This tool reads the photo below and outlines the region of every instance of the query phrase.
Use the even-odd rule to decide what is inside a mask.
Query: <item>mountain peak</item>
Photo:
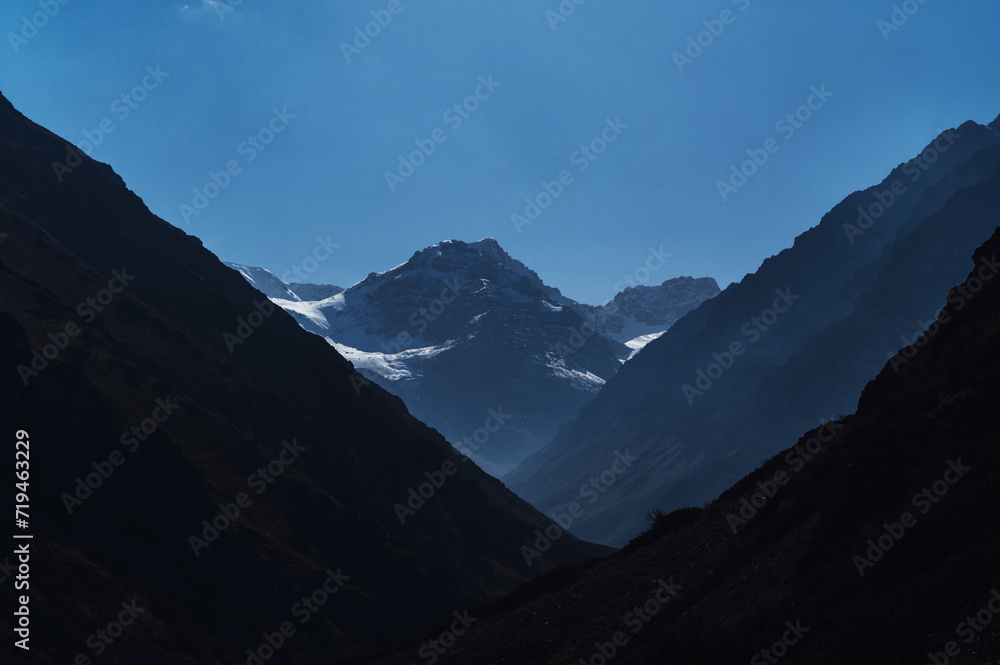
[[[534,287],[544,291],[560,301],[564,300],[557,290],[544,285],[536,273],[507,253],[494,238],[488,237],[477,241],[445,240],[418,251],[407,261],[387,271],[369,274],[367,278],[352,288],[379,283],[387,278],[394,279],[406,274],[426,273],[436,279],[442,276],[464,280],[473,276],[481,278],[498,278],[502,281],[513,279],[527,278]]]
[[[416,252],[413,256],[418,256],[424,252],[435,251],[439,252],[448,250],[456,252],[460,252],[470,248],[481,254],[485,254],[491,256],[500,256],[510,258],[506,252],[493,237],[487,237],[477,241],[469,242],[453,239],[446,240],[432,245],[424,250]]]
[[[289,289],[288,285],[270,271],[262,268],[229,262],[223,262],[226,266],[240,273],[254,287],[269,298],[296,301],[301,299]]]
[[[632,350],[631,355],[621,357],[629,358],[649,342],[658,337],[689,312],[721,292],[715,278],[682,276],[666,280],[658,285],[637,285],[628,287],[616,294],[612,301],[600,307],[581,306],[588,316],[601,315],[603,332]]]
[[[326,299],[343,291],[344,289],[334,285],[286,282],[267,269],[228,262],[223,262],[226,266],[238,272],[252,285],[269,298],[297,302],[317,301]]]
[[[680,276],[665,281],[658,285],[638,285],[625,288],[616,295],[613,301],[622,302],[642,297],[651,297],[661,293],[665,294],[694,289],[701,289],[715,292],[711,295],[717,294],[720,290],[715,279],[710,277],[697,278],[690,276]]]
[[[16,110],[12,103],[0,92],[0,107],[7,111],[12,111],[16,112]]]
[[[481,255],[496,260],[508,266],[513,261],[518,264],[520,263],[513,260],[509,255],[493,237],[487,237],[475,242],[468,243],[468,246],[475,249]]]

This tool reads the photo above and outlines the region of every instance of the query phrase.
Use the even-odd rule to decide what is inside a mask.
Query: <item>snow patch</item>
[[[585,372],[567,367],[565,362],[562,358],[553,360],[549,355],[549,361],[545,364],[551,371],[551,375],[563,380],[569,381],[574,388],[588,392],[597,393],[606,382],[600,377],[588,371]]]
[[[626,362],[631,359],[643,348],[649,343],[663,335],[667,331],[661,331],[654,333],[648,334],[637,337],[625,342],[625,345],[632,350],[627,359],[626,359],[621,362]]]
[[[359,370],[366,370],[376,374],[390,381],[398,381],[418,378],[422,373],[422,361],[432,358],[454,347],[457,342],[451,340],[441,345],[404,350],[398,353],[388,353],[364,351],[335,341],[327,336],[326,341],[330,344]]]

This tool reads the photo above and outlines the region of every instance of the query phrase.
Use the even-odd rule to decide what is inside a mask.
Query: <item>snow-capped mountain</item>
[[[324,300],[345,290],[339,286],[295,283],[287,283],[283,281],[270,271],[263,268],[247,266],[226,261],[225,265],[241,273],[248,282],[269,298],[296,302]]]
[[[661,333],[686,311],[719,291],[713,280],[679,279],[674,287],[643,287],[615,298],[616,310],[581,305],[543,283],[536,273],[508,255],[493,238],[476,242],[446,241],[417,252],[408,261],[388,271],[373,274],[347,289],[284,283],[265,269],[229,264],[282,308],[292,314],[302,327],[324,337],[367,378],[401,397],[414,415],[443,433],[447,439],[491,474],[501,476],[550,441],[559,425],[569,420],[615,374],[636,343],[628,334],[636,330],[637,336]],[[587,321],[600,308],[606,319],[594,335]]]
[[[647,344],[661,335],[677,321],[704,301],[714,297],[721,292],[716,280],[712,278],[695,278],[686,276],[668,280],[657,286],[638,285],[619,292],[612,301],[600,307],[580,306],[581,313],[599,322],[602,334],[620,342],[629,348],[625,358],[630,358]]]

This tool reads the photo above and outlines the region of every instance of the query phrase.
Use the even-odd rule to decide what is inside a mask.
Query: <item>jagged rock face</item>
[[[701,278],[681,277],[666,281],[658,286],[641,286],[631,287],[618,294],[612,301],[623,317],[648,326],[671,325],[704,301],[719,294],[720,290],[715,280],[711,278]]]
[[[272,285],[267,272],[234,265],[244,276],[269,288],[265,293],[292,314],[306,329],[323,336],[372,380],[403,398],[413,413],[436,429],[490,472],[500,476],[549,441],[560,424],[567,421],[619,370],[620,361],[631,354],[629,330],[645,335],[665,331],[681,314],[719,292],[713,279],[678,278],[658,287],[642,287],[618,295],[621,304],[594,335],[586,325],[599,309],[579,304],[543,283],[536,273],[508,255],[493,238],[475,242],[445,241],[416,253],[407,262],[390,270],[373,274],[345,291],[306,303],[302,287]],[[614,308],[604,307],[602,316]]]
[[[628,358],[632,356],[647,344],[661,335],[686,314],[721,292],[714,278],[680,277],[668,280],[657,286],[641,285],[627,288],[616,295],[614,299],[605,305],[597,308],[582,306],[582,313],[601,322],[601,330],[603,334],[624,344],[629,350]]]
[[[932,320],[949,288],[969,270],[968,256],[997,226],[996,171],[1000,163],[1000,138],[995,130],[970,122],[942,134],[917,157],[893,170],[880,185],[850,195],[786,250],[764,262],[760,269],[685,316],[623,367],[578,417],[560,429],[553,442],[504,479],[510,487],[545,511],[559,511],[578,498],[579,486],[604,471],[617,450],[628,448],[643,461],[628,478],[603,492],[598,506],[574,525],[575,533],[602,542],[620,544],[639,531],[646,511],[702,504],[775,452],[791,444],[801,432],[853,409],[864,386],[887,359]]]

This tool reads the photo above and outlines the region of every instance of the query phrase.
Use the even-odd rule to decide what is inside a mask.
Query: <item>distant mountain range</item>
[[[657,286],[640,285],[627,288],[617,294],[613,300],[599,308],[580,304],[576,309],[589,321],[597,321],[602,334],[623,344],[630,350],[626,358],[632,357],[647,344],[661,335],[682,317],[702,303],[720,293],[717,282],[712,278],[680,277],[668,280]]]
[[[940,321],[884,363],[864,389],[855,414],[805,433],[704,507],[693,507],[654,517],[652,527],[611,557],[549,573],[506,599],[472,611],[483,618],[474,630],[437,655],[426,636],[405,642],[388,652],[353,661],[354,665],[412,665],[423,648],[437,657],[434,665],[484,665],[572,663],[712,665],[783,663],[818,665],[905,663],[996,663],[1000,657],[1000,636],[993,626],[1000,603],[1000,514],[995,508],[1000,492],[1000,448],[997,444],[995,412],[1000,393],[1000,278],[993,271],[1000,257],[1000,231],[960,262],[969,268],[930,310],[943,310]],[[998,189],[995,177],[974,190]],[[975,209],[959,206],[946,213],[963,215]]]
[[[705,300],[720,293],[715,279],[682,277],[654,286],[631,286],[602,307],[583,306],[543,283],[536,273],[506,253],[493,238],[476,242],[446,241],[417,252],[405,263],[385,272],[374,273],[346,290],[331,286],[287,284],[265,269],[227,263],[294,317],[302,327],[325,338],[366,377],[402,398],[413,414],[436,429],[488,472],[500,477],[549,441],[561,424],[573,418],[582,404],[591,399],[627,358]]]
[[[553,442],[504,478],[506,484],[545,512],[555,514],[580,497],[580,487],[601,474],[619,451],[627,451],[641,460],[625,481],[603,488],[599,503],[574,524],[574,533],[591,540],[619,546],[640,531],[647,511],[702,505],[771,455],[795,442],[800,433],[853,410],[864,387],[890,356],[930,325],[950,288],[970,270],[969,255],[995,228],[1000,218],[1000,121],[985,126],[970,122],[945,132],[911,160],[898,166],[880,184],[847,197],[789,248],[764,262],[760,269],[686,315],[611,379],[575,420],[561,427]]]

